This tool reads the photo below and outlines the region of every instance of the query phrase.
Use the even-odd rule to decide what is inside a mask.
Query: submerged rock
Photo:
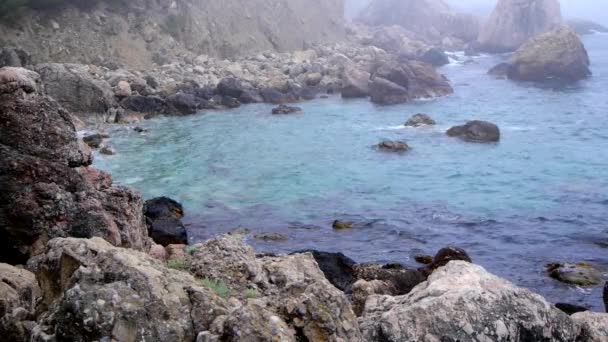
[[[412,116],[404,125],[407,126],[414,127],[418,127],[426,125],[435,125],[436,123],[431,117],[426,114],[419,113]]]
[[[579,327],[569,317],[539,296],[488,273],[480,266],[461,261],[453,261],[438,269],[424,282],[415,287],[409,294],[401,296],[372,296],[367,299],[364,312],[359,320],[364,339],[368,341],[473,341],[575,341],[579,335]]]
[[[568,27],[564,25],[558,29],[535,37],[530,40],[518,49],[510,61],[507,75],[510,79],[526,81],[542,81],[555,79],[558,80],[571,82],[587,78],[591,75],[589,58],[586,50],[578,35]]]
[[[256,234],[253,238],[257,240],[269,242],[267,241],[273,241],[278,242],[287,241],[288,237],[282,234],[278,233],[261,233],[260,234]]]
[[[562,282],[582,286],[591,286],[600,284],[602,280],[602,276],[601,272],[591,265],[586,263],[578,263],[574,264],[568,263],[558,263],[556,264],[551,264],[547,265],[547,273],[553,278]]]
[[[354,224],[353,222],[337,220],[334,220],[332,224],[332,228],[336,230],[340,230],[349,229],[353,228]]]
[[[451,137],[458,137],[465,141],[482,143],[487,142],[498,142],[500,139],[500,130],[494,123],[476,120],[467,122],[464,126],[455,126],[449,129],[446,134]]]
[[[284,105],[282,104],[272,109],[272,114],[279,115],[277,114],[282,114],[282,115],[286,114],[290,114],[298,112],[300,112],[303,110],[299,107],[291,106]]]
[[[387,140],[382,142],[377,145],[377,148],[382,151],[395,152],[406,152],[410,150],[410,148],[406,142],[400,141],[391,141]]]
[[[479,43],[478,48],[482,51],[494,53],[498,53],[514,51],[529,39],[537,35],[551,30],[560,25],[562,21],[560,5],[558,0],[499,0],[493,12],[482,28],[479,35],[478,41]]]

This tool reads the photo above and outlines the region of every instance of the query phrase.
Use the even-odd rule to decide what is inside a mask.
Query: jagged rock
[[[451,137],[458,137],[463,140],[471,142],[496,142],[500,140],[500,130],[494,123],[476,120],[467,122],[464,126],[455,126],[449,129],[446,134]]]
[[[54,101],[32,87],[37,82],[29,76],[37,74],[21,69],[11,69],[8,77],[5,69],[0,69],[0,89],[14,88],[13,92],[0,94],[0,122],[6,123],[0,126],[0,150],[3,161],[0,165],[0,219],[0,262],[22,263],[31,256],[40,253],[46,242],[54,237],[65,236],[91,237],[100,236],[116,245],[142,249],[147,249],[148,240],[142,212],[143,203],[139,195],[128,189],[112,185],[111,177],[105,173],[88,167],[92,160],[90,149],[78,138],[70,115]],[[8,79],[14,79],[15,73],[23,82],[3,82]],[[15,88],[9,84],[24,84]]]
[[[154,242],[163,246],[174,245],[188,244],[188,240],[187,231],[181,220],[184,215],[183,206],[176,201],[166,197],[158,197],[146,201],[144,205],[144,213],[148,227],[148,233]]]
[[[595,313],[587,311],[574,314],[571,317],[573,321],[581,325],[581,332],[577,341],[594,342],[604,342],[608,337],[608,314],[600,313]]]
[[[410,150],[410,149],[409,145],[405,142],[401,141],[387,141],[389,140],[381,142],[377,146],[377,148],[382,151],[397,152],[406,152]]]
[[[36,306],[42,293],[34,274],[24,269],[0,263],[0,335],[4,341],[25,341],[29,340],[35,325],[33,321],[35,316]]]
[[[88,67],[84,65],[74,64],[49,63],[36,65],[33,69],[40,74],[41,80],[44,85],[46,93],[62,105],[67,110],[79,116],[84,119],[90,119],[91,115],[100,114],[104,114],[111,108],[116,106],[116,102],[112,88],[107,82],[92,77]]]
[[[587,286],[598,285],[602,280],[602,276],[601,272],[591,265],[586,263],[578,263],[574,264],[568,263],[559,263],[557,264],[549,264],[547,267],[548,274],[553,278],[562,282],[582,286]]]
[[[421,113],[419,113],[414,115],[403,125],[413,127],[418,127],[428,125],[435,125],[436,123],[429,115]]]
[[[199,104],[195,96],[191,94],[186,94],[180,92],[169,96],[164,100],[173,110],[170,112],[182,115],[187,115],[194,114],[197,112]]]
[[[149,96],[133,95],[135,96],[130,96],[123,99],[120,104],[125,110],[138,113],[149,114],[158,114],[163,113],[167,111],[167,105],[164,100],[157,96]]]
[[[407,89],[395,83],[385,79],[381,77],[374,77],[369,87],[370,91],[371,101],[378,104],[389,105],[404,103],[410,100]]]
[[[349,68],[345,70],[343,75],[342,82],[341,94],[343,98],[352,98],[365,97],[369,96],[370,90],[369,91],[370,73],[353,68]]]
[[[372,264],[359,264],[354,267],[355,271],[355,277],[358,279],[362,279],[367,281],[378,280],[386,282],[393,290],[392,295],[401,295],[409,293],[413,288],[425,280],[427,279],[424,273],[418,270],[407,268],[399,264],[388,264],[384,265]]]
[[[515,51],[524,43],[529,39],[537,35],[551,30],[562,23],[562,19],[560,5],[558,0],[499,0],[494,10],[489,18],[481,29],[478,40],[478,50],[487,52],[496,53]]]
[[[389,295],[393,296],[399,293],[392,283],[380,280],[372,280],[368,281],[362,279],[355,282],[352,286],[352,294],[353,310],[357,316],[361,316],[364,310],[367,298],[373,295]]]
[[[290,114],[298,112],[300,112],[303,110],[299,107],[292,106],[288,106],[286,105],[282,104],[272,109],[272,114],[278,115],[279,114]]]
[[[449,59],[445,52],[441,49],[435,47],[430,49],[429,49],[421,55],[418,59],[423,62],[430,64],[436,67],[442,66],[450,63]]]
[[[568,26],[563,26],[556,30],[542,34],[533,38],[520,47],[510,61],[507,75],[510,79],[528,81],[541,81],[553,79],[565,81],[577,81],[588,77],[591,75],[589,58],[586,50],[579,37]]]
[[[579,335],[579,327],[566,315],[545,301],[542,297],[524,289],[518,288],[506,281],[486,272],[482,267],[461,261],[452,261],[444,267],[438,269],[427,280],[416,287],[407,295],[394,297],[390,296],[371,296],[367,300],[363,314],[359,321],[364,339],[368,341],[530,341],[575,341]]]

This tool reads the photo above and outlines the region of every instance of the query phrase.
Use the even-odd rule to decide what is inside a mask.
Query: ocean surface
[[[185,219],[192,243],[239,228],[249,228],[252,233],[279,232],[289,237],[287,242],[248,241],[259,251],[286,252],[310,248],[344,253],[357,261],[392,261],[416,266],[413,256],[418,253],[432,254],[448,244],[465,248],[476,262],[492,272],[544,295],[549,301],[579,304],[602,311],[601,287],[581,288],[562,284],[545,276],[544,265],[556,261],[589,262],[608,272],[608,35],[599,34],[583,37],[592,62],[593,78],[570,86],[542,86],[496,79],[485,72],[509,56],[481,56],[470,60],[462,55],[440,70],[451,80],[456,93],[448,97],[393,106],[377,106],[366,100],[344,100],[334,97],[301,103],[303,114],[272,116],[270,104],[247,105],[235,110],[202,113],[188,117],[152,119],[141,124],[150,131],[142,135],[124,127],[112,128],[109,143],[118,151],[114,157],[97,155],[94,166],[111,172],[116,183],[134,187],[147,198],[164,195],[184,203],[187,214]],[[462,142],[444,135],[446,129],[471,119],[491,120],[501,127],[501,143],[485,145]],[[406,154],[381,153],[371,147],[384,139],[406,140],[413,150]],[[436,127],[407,128],[402,125],[411,115],[426,112],[438,122]],[[330,225],[335,218],[357,222],[353,230],[335,232]]]

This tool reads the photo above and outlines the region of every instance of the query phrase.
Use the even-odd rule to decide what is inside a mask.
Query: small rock
[[[167,246],[166,245],[165,250],[167,255],[167,259],[168,261],[175,260],[182,260],[186,258],[186,249],[187,245],[185,244],[171,244]]]
[[[160,245],[156,244],[153,244],[150,249],[151,250],[147,253],[154,258],[162,261],[166,261],[167,257],[167,253],[164,247]]]
[[[278,106],[274,108],[273,107],[272,114],[278,115],[276,114],[289,114],[303,111],[300,107],[290,106],[284,105],[282,104]]]
[[[83,137],[83,141],[90,147],[95,148],[99,148],[101,145],[105,136],[101,134],[92,134]]]
[[[500,130],[495,124],[484,121],[474,120],[476,121],[471,121],[462,126],[455,126],[449,129],[446,134],[451,137],[456,137],[469,142],[477,142],[481,143],[490,142],[498,142],[500,139]]]
[[[418,127],[425,125],[435,125],[436,123],[431,117],[426,114],[419,113],[412,116],[405,124],[405,126]]]
[[[591,265],[587,263],[578,263],[574,264],[570,263],[555,263],[547,265],[547,271],[550,277],[562,282],[582,286],[591,286],[600,284],[602,280],[602,276],[601,272]]]
[[[589,309],[585,307],[566,303],[558,303],[554,305],[562,311],[567,314],[570,315],[581,312],[589,311]]]
[[[106,155],[114,155],[116,154],[115,150],[111,147],[107,146],[105,146],[100,149],[100,153]]]
[[[338,230],[350,229],[353,228],[354,223],[352,222],[345,221],[335,220],[332,224],[333,229]]]
[[[381,142],[377,146],[377,148],[384,151],[395,152],[406,152],[410,150],[410,147],[405,142],[401,141],[387,141],[389,140]]]
[[[421,264],[428,265],[433,263],[433,257],[429,255],[415,255],[414,257],[415,261]]]
[[[282,234],[278,233],[262,233],[254,235],[254,239],[267,242],[270,241],[287,241],[288,237]]]
[[[451,261],[457,260],[472,263],[472,261],[467,252],[463,249],[456,247],[451,246],[440,249],[434,257],[432,262],[426,266],[420,269],[427,276],[433,273],[437,269],[446,265]]]
[[[118,82],[118,83],[114,90],[115,97],[116,96],[120,98],[130,96],[132,95],[132,90],[130,84],[126,81],[122,80]]]
[[[137,126],[133,128],[133,132],[134,131],[138,133],[143,133],[148,132],[148,130],[139,126]]]

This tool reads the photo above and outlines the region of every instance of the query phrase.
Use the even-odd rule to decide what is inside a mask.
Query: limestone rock
[[[429,278],[404,296],[372,296],[368,298],[365,309],[360,321],[364,339],[370,341],[519,341],[525,340],[575,341],[579,334],[579,327],[566,315],[545,301],[542,297],[524,289],[518,288],[506,281],[486,272],[482,267],[461,261],[452,261],[444,267],[438,269]]]
[[[562,21],[560,5],[558,0],[499,0],[495,8],[490,17],[482,28],[480,32],[478,40],[479,44],[478,48],[482,51],[497,53],[515,51],[524,43],[531,38],[539,34],[550,31],[560,25]]]

